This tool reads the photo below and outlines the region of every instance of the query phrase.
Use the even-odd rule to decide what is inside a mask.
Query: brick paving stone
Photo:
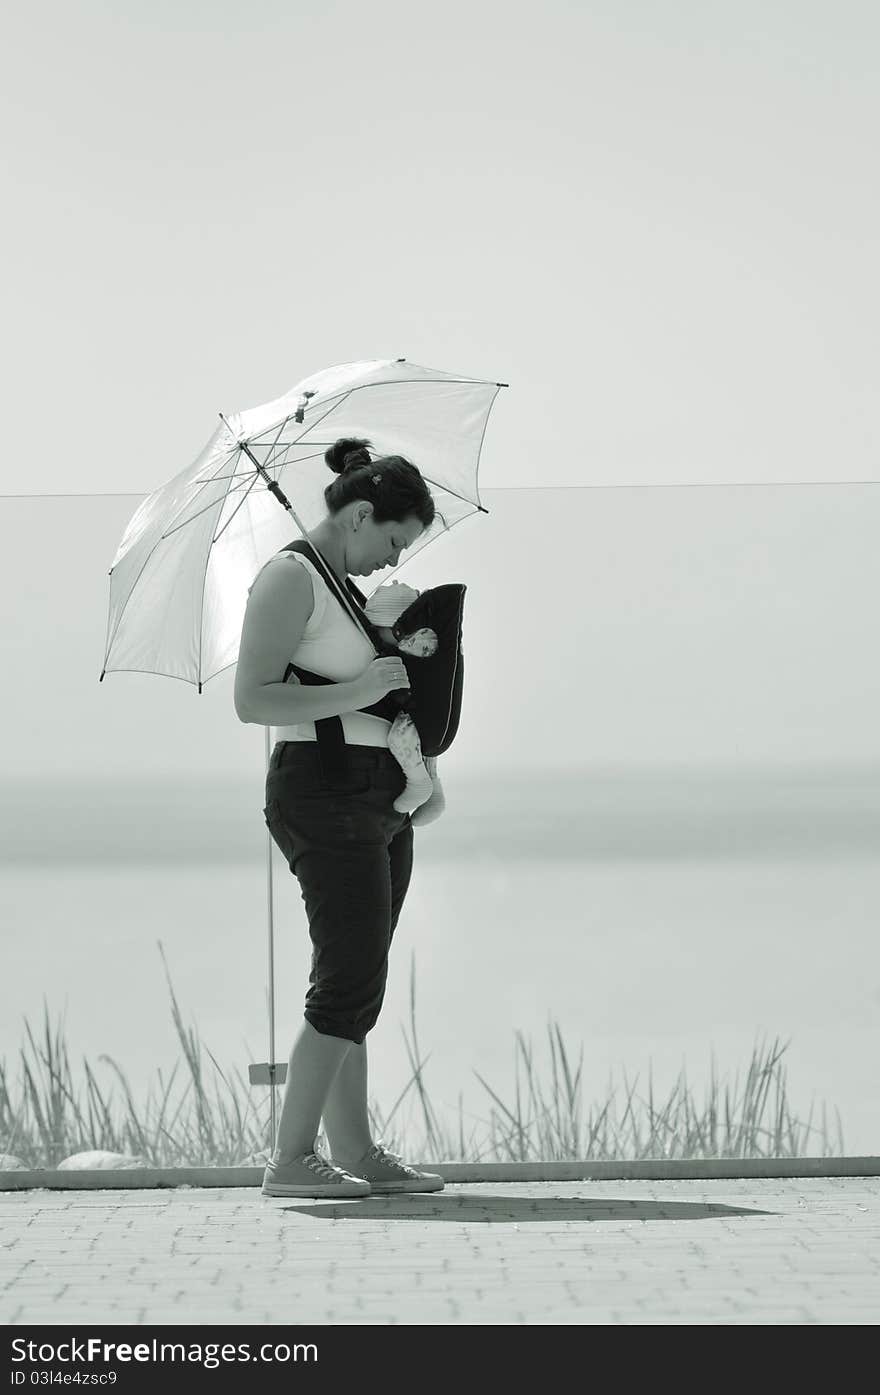
[[[169,1188],[162,1191],[0,1192],[0,1322],[16,1326],[101,1322],[109,1324],[536,1324],[625,1325],[876,1324],[880,1318],[880,1177],[449,1184],[442,1194],[329,1202],[265,1200],[256,1188]]]

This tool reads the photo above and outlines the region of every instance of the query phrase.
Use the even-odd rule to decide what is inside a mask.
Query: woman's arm
[[[283,675],[302,638],[314,604],[311,579],[303,567],[279,561],[264,569],[253,585],[244,617],[234,690],[235,712],[241,722],[275,726],[293,725],[357,710],[363,702],[359,680],[320,685],[284,683]]]
[[[324,685],[308,685],[279,682],[261,685],[251,698],[243,716],[237,705],[236,711],[242,721],[267,726],[288,726],[355,711],[364,705],[359,682],[357,679],[346,682],[332,683]]]

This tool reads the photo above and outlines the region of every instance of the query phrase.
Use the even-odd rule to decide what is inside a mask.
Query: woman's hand
[[[378,702],[390,692],[399,689],[407,689],[411,686],[406,668],[402,660],[393,656],[375,658],[358,678],[354,680],[363,699],[360,706],[369,706]]]

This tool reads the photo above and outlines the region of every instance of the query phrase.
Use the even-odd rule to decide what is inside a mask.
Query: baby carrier
[[[418,729],[423,756],[437,756],[447,750],[456,735],[460,716],[464,669],[461,642],[465,584],[448,583],[423,591],[400,616],[391,629],[397,641],[427,626],[436,632],[438,641],[435,653],[428,657],[408,656],[386,642],[363,612],[368,600],[350,578],[345,578],[346,595],[339,580],[314,546],[300,538],[281,550],[300,552],[320,571],[337,600],[358,623],[378,652],[377,657],[395,656],[404,662],[411,688],[392,690],[376,703],[358,710],[392,721],[402,709],[410,713]],[[346,769],[344,732],[340,715],[315,719],[316,736],[322,768],[327,779],[344,775]],[[325,684],[338,681],[289,663],[282,679],[287,682],[292,672],[304,684]]]

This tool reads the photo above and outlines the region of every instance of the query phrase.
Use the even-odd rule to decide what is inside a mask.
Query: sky
[[[217,679],[212,701],[155,676],[112,675],[98,688],[111,558],[138,501],[194,459],[224,413],[271,399],[323,366],[367,357],[398,357],[508,384],[493,407],[479,474],[488,507],[398,575],[418,587],[452,577],[468,584],[466,723],[449,756],[460,767],[570,763],[573,730],[580,761],[863,760],[877,757],[878,666],[868,640],[875,624],[880,195],[875,171],[880,15],[869,3],[560,3],[541,5],[356,3],[53,3],[22,7],[7,20],[9,61],[0,98],[14,211],[3,227],[5,442],[0,487],[1,499],[6,647],[18,674],[49,669],[49,685],[8,684],[3,698],[6,770],[26,772],[44,735],[64,735],[51,769],[116,769],[121,750],[142,773],[262,759],[262,730],[229,725],[231,673]],[[551,698],[514,659],[525,624]]]
[[[195,456],[222,412],[269,400],[321,366],[363,358],[396,357],[511,383],[497,404],[480,472],[485,486],[876,478],[880,196],[875,172],[879,105],[880,14],[870,0],[722,0],[579,0],[530,6],[456,0],[431,8],[397,0],[360,4],[169,0],[50,2],[18,7],[6,19],[7,62],[0,102],[12,205],[3,229],[5,439],[2,492],[150,491]]]

